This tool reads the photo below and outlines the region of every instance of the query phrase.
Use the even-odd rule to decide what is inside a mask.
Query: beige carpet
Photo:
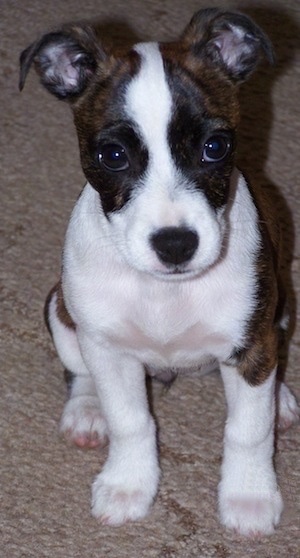
[[[200,379],[182,378],[167,392],[155,384],[153,391],[153,406],[160,429],[162,480],[159,493],[151,514],[146,520],[119,528],[101,527],[90,515],[90,486],[105,457],[99,450],[86,452],[67,446],[58,434],[57,427],[66,394],[60,366],[43,322],[42,313],[44,298],[58,276],[62,242],[69,214],[84,181],[80,167],[76,140],[68,107],[54,99],[41,88],[35,75],[31,73],[22,96],[18,91],[18,57],[21,50],[45,31],[71,20],[96,18],[100,22],[110,22],[107,35],[137,35],[149,39],[173,38],[188,21],[193,12],[208,5],[247,6],[273,39],[277,55],[277,66],[271,69],[264,67],[241,92],[243,115],[240,143],[240,164],[276,198],[285,225],[287,266],[293,253],[292,274],[294,295],[300,290],[299,261],[300,196],[299,191],[300,161],[300,63],[299,52],[300,0],[216,2],[212,0],[68,0],[0,0],[0,51],[1,81],[0,96],[1,224],[1,385],[0,436],[1,462],[0,556],[7,558],[92,558],[108,556],[112,558],[163,558],[216,557],[295,558],[300,556],[300,427],[295,427],[277,438],[276,464],[285,501],[285,511],[279,528],[274,536],[257,541],[244,540],[220,527],[216,513],[216,500],[221,456],[225,406],[221,382],[217,373]],[[300,399],[300,330],[296,327],[290,347],[287,382]],[[126,23],[126,31],[120,32],[121,21]]]

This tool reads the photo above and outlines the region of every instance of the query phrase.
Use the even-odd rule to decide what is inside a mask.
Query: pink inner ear
[[[223,60],[227,67],[232,68],[236,65],[238,59],[242,54],[251,50],[247,45],[244,39],[246,33],[241,29],[237,27],[230,27],[230,30],[223,31],[215,38],[213,42],[217,47]]]
[[[78,69],[71,63],[67,57],[63,57],[66,59],[62,61],[62,67],[64,79],[65,83],[71,85],[76,85],[77,83],[79,74],[78,73]]]
[[[67,50],[63,47],[57,45],[48,48],[45,54],[46,54],[49,59],[51,63],[47,69],[45,74],[48,79],[55,79],[59,78],[64,84],[67,88],[71,88],[77,85],[79,77],[79,70],[75,63],[79,60],[82,55],[81,53],[70,55]]]

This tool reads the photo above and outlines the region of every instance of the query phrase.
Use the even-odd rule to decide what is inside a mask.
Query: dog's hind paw
[[[297,402],[296,398],[285,384],[280,382],[277,386],[278,405],[277,420],[278,428],[281,430],[285,430],[294,424],[299,422],[300,414],[300,409]]]
[[[278,489],[276,492],[268,497],[258,496],[234,496],[223,498],[220,504],[220,516],[222,524],[226,527],[244,536],[252,538],[258,538],[263,536],[273,534],[274,528],[279,522],[283,507],[282,498]]]
[[[62,417],[60,427],[60,432],[69,440],[81,448],[92,448],[105,445],[107,442],[107,430],[105,421],[101,414],[99,406],[99,400],[94,396],[83,395],[69,399],[65,406]]]

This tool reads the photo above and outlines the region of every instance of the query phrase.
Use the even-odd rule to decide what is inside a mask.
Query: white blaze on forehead
[[[141,57],[141,66],[137,75],[130,83],[127,89],[125,109],[129,117],[136,122],[141,132],[150,154],[150,159],[164,159],[164,164],[168,158],[170,164],[170,153],[167,138],[167,129],[171,118],[172,104],[172,98],[166,77],[162,57],[157,43],[143,43],[135,45],[134,49]]]

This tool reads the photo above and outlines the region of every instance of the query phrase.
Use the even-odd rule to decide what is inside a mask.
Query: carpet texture
[[[71,115],[67,106],[57,101],[39,86],[33,71],[21,95],[18,91],[18,59],[20,51],[45,31],[57,28],[63,22],[85,19],[97,20],[106,36],[116,40],[138,37],[146,39],[172,39],[179,33],[197,9],[217,5],[245,9],[269,34],[275,46],[277,62],[274,68],[264,66],[241,90],[242,120],[240,132],[239,163],[252,180],[259,180],[278,206],[285,233],[286,274],[292,295],[295,324],[297,316],[296,300],[299,289],[300,246],[299,241],[300,213],[299,179],[300,171],[300,69],[299,48],[300,0],[266,0],[261,2],[198,0],[113,0],[104,3],[99,0],[0,0],[1,127],[0,131],[1,189],[1,383],[0,436],[1,462],[0,556],[12,558],[89,558],[109,556],[113,558],[188,558],[299,557],[300,479],[300,430],[297,426],[278,436],[275,462],[285,502],[285,510],[279,527],[273,536],[259,540],[246,540],[220,527],[217,518],[217,489],[222,452],[225,404],[220,377],[216,372],[203,378],[182,377],[167,391],[155,383],[152,388],[153,410],[159,426],[162,478],[158,496],[148,519],[115,529],[101,526],[90,516],[90,485],[105,459],[106,451],[83,451],[69,446],[58,435],[58,423],[66,395],[61,367],[43,322],[42,310],[45,296],[59,275],[62,242],[70,212],[84,182]],[[293,392],[300,397],[300,377],[299,373],[300,331],[296,324],[290,347],[286,379]]]

